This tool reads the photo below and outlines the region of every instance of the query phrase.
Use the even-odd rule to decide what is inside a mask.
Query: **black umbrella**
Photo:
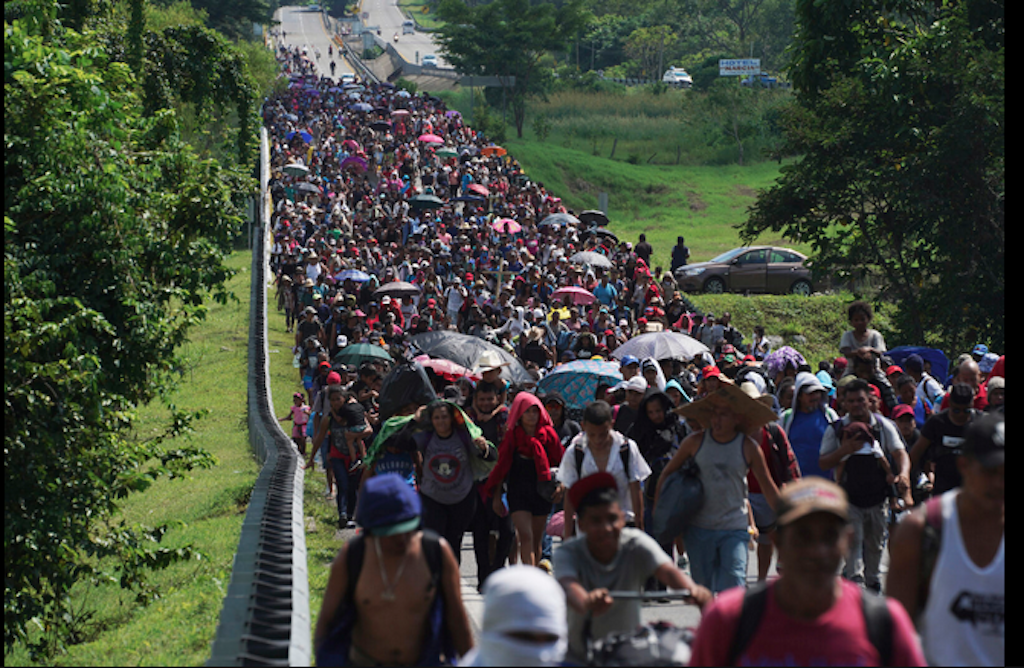
[[[454,198],[450,201],[459,202],[463,202],[482,203],[486,201],[483,197],[472,195],[463,195]]]
[[[388,296],[398,298],[416,296],[420,294],[420,288],[410,283],[402,281],[392,281],[382,285],[374,291],[374,295],[379,297]]]
[[[445,203],[441,199],[433,195],[420,194],[412,197],[408,200],[411,207],[419,209],[441,208]]]
[[[501,377],[513,383],[528,383],[534,381],[520,361],[502,348],[477,337],[448,330],[417,334],[411,337],[410,342],[418,349],[434,358],[444,358],[470,369],[474,368],[484,353],[490,351],[496,353],[504,361],[509,363],[501,368]]]
[[[607,229],[603,227],[596,227],[588,230],[588,233],[594,233],[600,236],[606,237],[612,239],[616,243],[618,243],[618,237],[614,233]]]
[[[584,210],[579,216],[579,220],[585,224],[602,226],[608,224],[609,220],[607,216],[603,211],[597,210]]]
[[[303,192],[319,194],[321,193],[320,188],[313,184],[308,182],[301,182],[295,186],[297,192]]]
[[[376,131],[389,131],[392,127],[390,122],[384,121],[377,121],[370,123],[369,127]]]

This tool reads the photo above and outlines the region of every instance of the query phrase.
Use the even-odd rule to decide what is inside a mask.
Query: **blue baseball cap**
[[[633,364],[639,365],[639,361],[638,358],[632,355],[625,355],[620,362],[620,367],[627,366]]]
[[[409,532],[417,529],[420,524],[422,507],[419,495],[399,474],[389,473],[375,476],[367,480],[359,495],[356,516],[356,522],[370,534],[376,536],[389,536]]]
[[[983,344],[977,344],[973,349],[972,354],[981,357],[989,352],[987,345]]]

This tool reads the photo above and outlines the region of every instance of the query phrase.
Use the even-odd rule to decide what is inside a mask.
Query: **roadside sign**
[[[761,69],[760,59],[719,59],[720,76],[736,76],[755,75],[760,73]]]

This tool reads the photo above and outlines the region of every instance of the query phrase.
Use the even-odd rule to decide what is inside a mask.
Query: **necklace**
[[[394,582],[390,584],[383,562],[383,556],[381,551],[379,538],[374,538],[374,543],[380,570],[381,578],[384,585],[384,589],[380,596],[382,600],[388,601],[392,601],[396,600],[395,589],[402,575],[408,558],[409,552],[407,548],[396,574]]]

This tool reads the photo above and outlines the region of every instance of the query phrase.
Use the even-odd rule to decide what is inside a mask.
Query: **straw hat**
[[[746,381],[739,384],[740,389],[748,396],[758,401],[773,410],[774,403],[773,396],[769,394],[762,394],[757,388],[753,382]]]
[[[706,426],[711,424],[711,418],[716,410],[724,407],[732,409],[741,419],[748,428],[765,424],[777,420],[776,414],[758,399],[754,399],[738,387],[734,385],[723,385],[713,393],[701,399],[674,409],[676,413],[687,418],[691,418]]]
[[[481,373],[505,366],[511,364],[507,361],[503,360],[498,352],[491,350],[487,350],[479,357],[471,373]]]

